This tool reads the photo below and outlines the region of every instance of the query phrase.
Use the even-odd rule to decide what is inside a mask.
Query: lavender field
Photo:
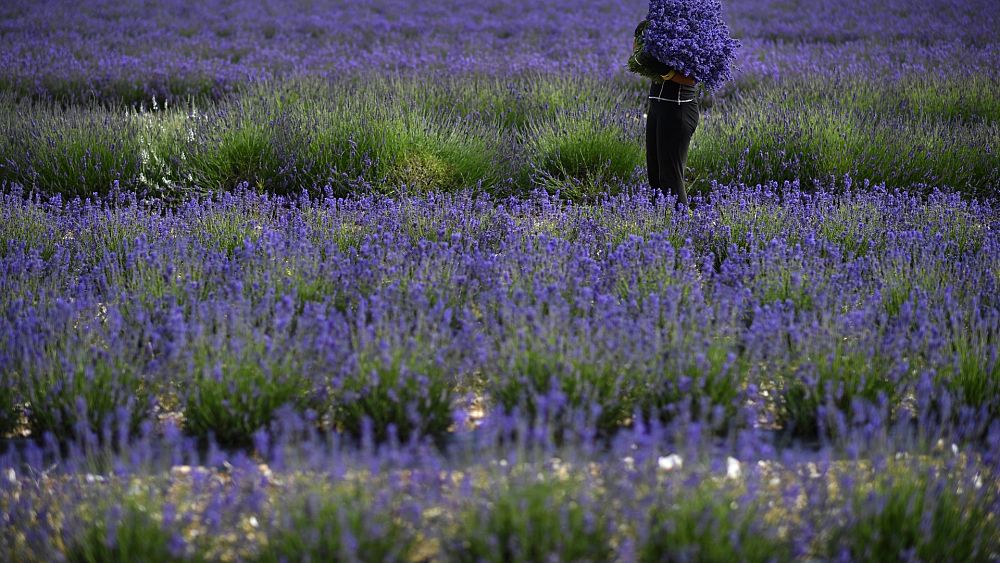
[[[688,164],[690,212],[645,183],[643,138],[647,83],[625,71],[634,27],[648,9],[646,1],[372,1],[248,0],[87,2],[10,0],[0,5],[0,443],[0,561],[669,561],[996,561],[1000,559],[1000,22],[994,1],[730,0],[722,7],[740,49],[734,79],[705,97]]]

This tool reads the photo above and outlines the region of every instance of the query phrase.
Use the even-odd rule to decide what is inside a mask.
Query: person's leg
[[[681,112],[683,105],[672,104],[665,102],[659,104],[667,106],[663,108],[664,118],[659,121],[656,131],[656,143],[659,150],[657,154],[660,176],[660,185],[676,197],[678,204],[687,204],[687,192],[684,188],[684,165],[680,159],[687,141],[687,134],[681,126]]]
[[[679,104],[667,102],[658,102],[662,115],[657,123],[656,136],[659,182],[662,189],[667,190],[677,198],[678,205],[686,205],[688,201],[684,181],[684,165],[691,136],[691,132],[685,123],[686,104]]]
[[[656,192],[662,189],[660,182],[660,176],[657,140],[657,116],[654,110],[656,103],[648,104],[646,124],[646,159],[648,183],[655,196]]]

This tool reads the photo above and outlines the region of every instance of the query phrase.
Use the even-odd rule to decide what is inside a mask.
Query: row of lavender
[[[564,206],[550,198],[498,202],[472,195],[318,200],[270,198],[243,193],[162,210],[133,202],[22,201],[20,193],[5,196],[2,221],[4,430],[18,430],[22,414],[34,435],[100,429],[105,419],[126,412],[133,430],[157,413],[181,413],[189,433],[244,444],[283,404],[318,413],[321,424],[358,435],[369,418],[382,439],[393,425],[400,439],[422,434],[442,439],[473,412],[559,419],[567,431],[611,434],[641,418],[704,420],[710,433],[771,426],[796,437],[842,437],[859,424],[876,432],[917,419],[945,424],[964,437],[985,436],[998,408],[998,217],[995,208],[940,195],[925,204],[900,194],[807,195],[788,184],[755,189],[719,188],[690,218],[644,202],[646,195],[623,195],[593,207]]]
[[[560,0],[540,3],[500,0],[479,3],[465,0],[415,5],[398,0],[357,3],[331,3],[300,0],[180,2],[172,1],[153,3],[98,1],[81,5],[63,0],[39,2],[16,0],[0,6],[0,38],[6,46],[0,55],[0,84],[4,89],[63,100],[120,99],[135,102],[156,98],[182,100],[191,95],[217,97],[261,78],[312,76],[335,78],[400,71],[503,76],[530,70],[606,79],[621,73],[631,45],[632,30],[647,10],[645,1],[605,2]],[[744,47],[738,63],[749,84],[803,74],[859,74],[880,79],[909,75],[959,77],[982,72],[996,80],[999,24],[992,1],[896,0],[874,4],[848,0],[822,3],[737,0],[724,3],[728,21]]]
[[[801,192],[794,183],[761,187],[720,186],[688,216],[637,188],[593,206],[570,205],[540,193],[529,199],[495,200],[468,192],[400,198],[284,199],[241,192],[164,209],[123,196],[108,202],[27,199],[15,191],[4,196],[0,226],[0,366],[4,430],[33,438],[13,443],[0,464],[0,545],[20,558],[92,560],[183,557],[419,559],[683,559],[893,558],[990,560],[998,551],[996,468],[1000,458],[1000,361],[996,344],[1000,328],[1000,212],[994,207],[939,194],[926,201],[866,184],[841,195]]]
[[[153,109],[86,107],[63,108],[0,96],[0,120],[7,134],[0,141],[0,178],[45,194],[78,195],[105,194],[115,185],[147,196],[178,200],[199,193],[230,190],[245,180],[259,190],[276,193],[321,192],[327,185],[341,194],[395,191],[402,185],[448,191],[474,186],[495,195],[524,194],[537,185],[576,199],[591,198],[644,172],[642,85],[554,75],[499,79],[423,76],[327,84],[311,80],[257,84],[224,101]],[[857,77],[789,80],[753,96],[707,110],[690,147],[688,181],[693,191],[706,191],[710,180],[751,184],[800,179],[805,183],[848,175],[924,191],[930,186],[951,189],[972,197],[995,197],[1000,183],[1000,130],[1000,88],[979,74],[962,82],[935,83],[912,77],[887,84]]]
[[[286,414],[270,433],[257,433],[255,456],[211,450],[198,455],[193,444],[168,425],[163,436],[141,436],[113,450],[86,438],[61,453],[58,445],[30,446],[20,454],[0,456],[0,552],[9,560],[130,561],[531,561],[745,561],[752,562],[889,560],[987,562],[1000,555],[1000,491],[997,487],[997,447],[984,456],[947,442],[920,456],[890,451],[838,460],[831,450],[766,459],[766,445],[746,439],[737,451],[708,451],[702,446],[676,449],[672,433],[658,427],[624,432],[611,447],[566,449],[544,441],[494,432],[487,436],[504,445],[453,450],[448,458],[419,445],[376,450],[348,448],[313,434],[307,422]]]

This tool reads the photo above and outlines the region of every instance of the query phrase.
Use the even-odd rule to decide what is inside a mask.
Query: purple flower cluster
[[[641,37],[644,51],[665,65],[701,83],[709,90],[717,90],[733,76],[731,67],[741,43],[730,36],[729,28],[723,19],[721,3],[717,0],[650,0],[647,26]]]
[[[621,62],[629,57],[632,32],[641,10],[640,5],[613,5],[592,0],[534,2],[503,0],[487,3],[462,0],[414,5],[396,0],[330,4],[275,0],[264,4],[247,0],[191,2],[168,0],[151,5],[103,0],[85,2],[11,0],[0,5],[0,88],[22,95],[84,101],[93,97],[148,103],[153,98],[182,102],[192,96],[221,96],[253,80],[308,76],[335,79],[367,74],[420,73],[501,77],[539,72],[621,79]],[[736,53],[735,76],[751,81],[808,74],[862,76],[885,80],[907,74],[924,75],[942,68],[963,74],[971,70],[997,77],[996,9],[992,0],[891,0],[874,4],[857,0],[789,3],[772,0],[733,0],[725,3],[726,19],[745,47]]]
[[[725,15],[746,47],[733,54],[733,78],[716,98],[690,158],[700,187],[689,215],[629,176],[641,160],[635,83],[619,72],[637,13],[593,0],[306,3],[291,0],[134,3],[11,0],[0,4],[0,121],[10,129],[0,144],[0,560],[507,561],[996,560],[1000,555],[1000,206],[996,200],[997,16],[990,0],[918,0],[799,2],[734,0]],[[716,61],[694,47],[732,48],[716,2],[654,3],[672,47],[707,86]],[[545,187],[592,192],[584,205],[539,190],[509,197],[517,175],[544,164]],[[138,110],[93,101],[149,102],[152,96],[171,105]],[[944,65],[963,80],[945,84],[924,78]],[[686,24],[719,21],[707,31]]]
[[[211,447],[202,451],[169,427],[162,435],[147,434],[108,449],[82,444],[30,444],[0,456],[0,550],[14,560],[98,559],[181,560],[376,560],[380,561],[581,560],[663,561],[712,556],[727,560],[886,559],[913,552],[922,560],[990,561],[1000,547],[996,458],[987,461],[954,442],[931,446],[918,455],[871,452],[845,457],[833,449],[787,452],[773,460],[750,441],[697,451],[675,448],[673,437],[662,428],[638,428],[609,446],[587,449],[558,447],[522,437],[498,447],[459,448],[447,454],[418,446],[358,449],[304,433],[305,421],[289,414],[265,439],[262,432],[254,455]]]
[[[548,196],[500,201],[467,194],[386,199],[286,199],[240,193],[166,209],[137,202],[23,201],[14,193],[3,199],[2,369],[16,391],[10,402],[28,423],[6,415],[10,431],[68,436],[126,422],[130,432],[165,410],[184,417],[188,434],[244,444],[284,408],[316,413],[320,426],[361,437],[368,423],[376,440],[451,439],[455,417],[506,417],[611,436],[640,416],[670,423],[694,418],[716,432],[770,427],[791,438],[840,439],[864,427],[875,433],[923,418],[932,426],[955,424],[963,437],[986,434],[999,410],[994,340],[1000,328],[1000,304],[996,297],[997,212],[993,207],[937,194],[929,203],[869,185],[842,197],[774,184],[764,188],[718,187],[690,220],[642,203],[642,194],[616,196],[601,207],[567,206]]]
[[[499,201],[474,193],[383,198],[285,198],[241,192],[164,208],[123,195],[114,200],[39,200],[8,192],[0,209],[0,372],[15,395],[5,434],[17,434],[0,458],[0,547],[23,558],[50,559],[75,550],[131,550],[140,535],[148,549],[208,559],[271,553],[276,559],[337,554],[419,553],[428,537],[445,560],[502,548],[514,558],[573,558],[581,554],[659,561],[719,545],[733,553],[856,554],[857,558],[915,548],[932,560],[960,530],[968,557],[994,550],[996,520],[977,516],[996,509],[995,473],[1000,459],[998,233],[997,207],[938,193],[927,200],[865,184],[843,193],[802,191],[791,184],[717,186],[689,218],[640,190],[583,207],[543,194]],[[921,533],[884,546],[871,538],[900,520]],[[873,462],[903,473],[871,492]],[[707,513],[727,531],[723,539],[697,532]],[[834,480],[845,496],[824,496]],[[930,455],[938,470],[919,468]]]

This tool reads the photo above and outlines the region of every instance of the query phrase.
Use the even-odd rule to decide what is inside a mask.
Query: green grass
[[[747,361],[739,356],[733,339],[720,336],[712,339],[702,353],[693,356],[676,350],[671,356],[680,358],[665,361],[661,371],[655,371],[642,378],[641,388],[636,391],[638,409],[647,419],[657,418],[665,422],[670,421],[686,410],[693,419],[707,422],[712,429],[719,432],[725,432],[739,425],[737,414],[739,406],[738,399],[746,383],[748,368]]]
[[[937,81],[904,75],[901,79],[884,81],[880,83],[856,78],[838,78],[834,79],[805,76],[783,82],[781,88],[783,93],[782,106],[792,110],[813,106],[837,106],[859,113],[886,115],[918,120],[928,119],[938,121],[965,123],[995,123],[1000,121],[1000,97],[995,80],[979,75],[963,77],[959,80]]]
[[[978,409],[985,409],[993,419],[1000,415],[1000,357],[996,352],[995,335],[983,330],[973,331],[961,326],[951,327],[952,333],[946,351],[954,360],[937,374],[938,381],[946,386],[953,393],[959,404],[965,405]]]
[[[193,184],[211,191],[231,191],[241,182],[248,182],[250,186],[263,191],[266,187],[273,190],[278,184],[280,172],[280,163],[268,128],[258,119],[235,124],[223,124],[220,128],[221,133],[218,138],[199,146],[200,150],[192,152],[187,161]]]
[[[641,374],[611,360],[576,359],[554,352],[530,348],[520,352],[512,360],[512,365],[503,376],[486,378],[486,390],[492,402],[507,413],[517,410],[532,423],[540,422],[541,417],[559,437],[575,427],[580,416],[591,420],[598,432],[609,435],[625,424],[632,413],[634,401],[630,390]],[[594,405],[601,409],[595,416],[585,410]],[[563,405],[551,405],[555,396],[561,397]],[[543,412],[542,401],[546,403]]]
[[[97,328],[72,325],[93,322],[83,319],[73,319],[65,324],[65,333],[55,332],[49,336],[45,359],[30,358],[23,362],[19,372],[24,383],[22,390],[29,428],[35,437],[50,432],[59,438],[77,435],[82,431],[100,434],[106,423],[114,430],[120,425],[134,433],[150,413],[151,390],[143,375],[141,358],[123,350],[106,350],[107,342]],[[94,311],[98,317],[104,313]]]
[[[844,422],[848,424],[855,411],[854,401],[859,400],[871,405],[878,405],[883,399],[887,405],[895,405],[900,388],[899,383],[891,379],[892,360],[878,355],[874,351],[852,349],[850,343],[835,342],[830,349],[810,354],[802,364],[800,371],[786,374],[779,381],[781,402],[778,418],[786,433],[795,437],[813,439],[822,436],[839,436],[842,430],[835,416],[839,414],[845,417]]]
[[[5,436],[19,429],[21,415],[19,411],[20,403],[20,395],[18,391],[20,382],[18,378],[11,372],[0,374],[0,437]]]
[[[6,258],[18,248],[22,248],[29,253],[37,251],[40,258],[47,260],[51,258],[55,252],[58,241],[45,212],[34,203],[23,199],[20,194],[6,194],[0,195],[3,204],[0,210],[0,258]]]
[[[76,195],[107,192],[114,183],[169,198],[208,191],[229,190],[244,182],[258,190],[287,194],[333,186],[341,195],[361,189],[396,193],[404,183],[411,190],[438,189],[448,191],[471,186],[502,195],[541,186],[574,199],[590,199],[628,179],[644,165],[642,82],[527,73],[503,79],[478,76],[445,78],[385,77],[329,83],[305,79],[255,84],[215,101],[193,99],[186,107],[139,109],[122,106],[71,105],[67,110],[49,103],[20,101],[10,94],[0,96],[0,122],[9,133],[0,143],[0,177],[45,193]],[[742,85],[747,95],[707,97],[689,157],[691,191],[706,191],[710,180],[756,183],[800,179],[805,183],[850,175],[902,187],[946,186],[975,197],[989,197],[1000,179],[995,151],[1000,142],[998,88],[989,77],[976,76],[942,86],[907,77],[879,82],[805,75],[776,84]]]
[[[393,119],[375,126],[386,133],[377,157],[384,167],[387,186],[405,185],[409,188],[419,190],[451,191],[476,186],[480,181],[492,185],[498,181],[497,170],[502,170],[496,132],[482,126],[472,129],[453,119],[407,114],[400,118]]]
[[[995,195],[990,188],[1000,183],[1000,168],[996,156],[983,147],[997,147],[1000,135],[996,119],[996,88],[980,80],[960,95],[946,89],[940,92],[906,82],[879,84],[860,82],[831,87],[818,78],[771,87],[706,116],[692,142],[688,165],[699,175],[725,182],[737,180],[753,184],[773,181],[839,178],[847,174],[899,187],[948,186],[969,195],[981,197]],[[949,94],[963,100],[958,105],[950,102]]]
[[[572,112],[561,112],[552,117],[534,121],[527,126],[521,138],[526,153],[532,181],[574,200],[594,198],[607,190],[607,183],[627,181],[636,174],[636,169],[645,165],[645,152],[640,140],[639,125],[626,117],[613,114],[604,109],[583,108]]]
[[[48,104],[17,102],[5,96],[0,96],[0,126],[7,132],[0,141],[0,158],[5,164],[0,170],[0,179],[17,183],[44,193],[86,197],[94,193],[107,194],[116,184],[123,189],[137,188],[141,165],[140,150],[126,110],[119,108],[93,108],[73,107],[62,109]]]

